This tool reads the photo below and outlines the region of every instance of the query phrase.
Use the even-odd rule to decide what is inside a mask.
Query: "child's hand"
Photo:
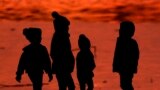
[[[21,81],[21,76],[19,76],[17,75],[15,79],[16,79],[16,81],[20,83]]]
[[[49,80],[49,82],[51,82],[53,78],[52,74],[48,74]]]

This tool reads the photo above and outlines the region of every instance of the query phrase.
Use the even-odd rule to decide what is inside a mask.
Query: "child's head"
[[[54,11],[51,13],[51,15],[54,19],[53,23],[54,22],[55,31],[60,32],[66,31],[65,32],[67,31],[68,33],[70,22],[67,18],[59,14],[58,12]]]
[[[23,34],[27,39],[28,41],[29,39],[30,43],[33,43],[40,44],[42,38],[41,37],[42,32],[40,28],[24,28],[23,30]]]
[[[135,26],[133,22],[129,21],[124,21],[120,23],[120,27],[119,32],[120,37],[126,37],[131,38],[134,34],[135,30]]]
[[[79,37],[78,44],[80,49],[83,50],[90,49],[91,45],[89,39],[83,34],[82,33]]]

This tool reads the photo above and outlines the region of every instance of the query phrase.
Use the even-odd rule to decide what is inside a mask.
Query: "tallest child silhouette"
[[[52,71],[54,75],[55,73],[58,82],[59,88],[59,90],[66,90],[68,87],[68,90],[75,90],[75,87],[71,74],[73,72],[75,61],[74,62],[74,57],[71,50],[71,46],[70,42],[69,37],[70,36],[68,32],[70,23],[68,19],[65,17],[60,15],[56,12],[53,12],[52,15],[53,19],[54,17],[53,23],[55,31],[52,39],[51,46],[51,50],[50,54],[53,61],[52,67]]]

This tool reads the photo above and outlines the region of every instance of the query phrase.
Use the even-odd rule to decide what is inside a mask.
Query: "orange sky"
[[[160,21],[160,1],[158,0],[110,0],[62,0],[49,0],[45,1],[29,0],[3,0],[3,2],[0,2],[0,20],[5,20],[3,19],[12,20],[18,20],[16,21],[23,20],[40,20],[47,21],[51,20],[50,13],[55,10],[66,16],[71,19],[76,20],[91,21],[95,21],[102,22],[100,21],[106,22],[119,21],[128,19],[133,20],[137,22],[145,22],[143,21],[155,22]]]

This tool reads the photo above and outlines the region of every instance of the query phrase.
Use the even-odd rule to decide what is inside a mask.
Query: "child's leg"
[[[93,82],[92,77],[90,79],[89,77],[87,81],[88,89],[89,90],[93,90],[94,86]]]
[[[80,90],[85,90],[85,83],[81,82],[79,82],[80,88]]]
[[[58,81],[59,89],[60,90],[66,90],[68,86],[68,90],[75,90],[75,86],[71,75],[70,73],[59,73],[61,74],[56,74],[56,77]]]
[[[59,90],[66,90],[66,81],[64,77],[64,75],[57,73],[56,76],[58,82]]]
[[[79,80],[80,90],[85,90],[85,83],[80,81]]]
[[[70,73],[67,75],[67,80],[68,90],[75,90],[75,87],[74,82]]]
[[[33,73],[31,74],[29,73],[28,75],[33,85],[33,90],[42,90],[42,82],[43,74],[37,74],[37,75]]]
[[[80,87],[80,90],[85,90],[86,85],[85,84],[85,80],[80,76],[79,75],[78,79]]]
[[[123,90],[134,90],[132,83],[133,73],[120,73],[120,85]]]

